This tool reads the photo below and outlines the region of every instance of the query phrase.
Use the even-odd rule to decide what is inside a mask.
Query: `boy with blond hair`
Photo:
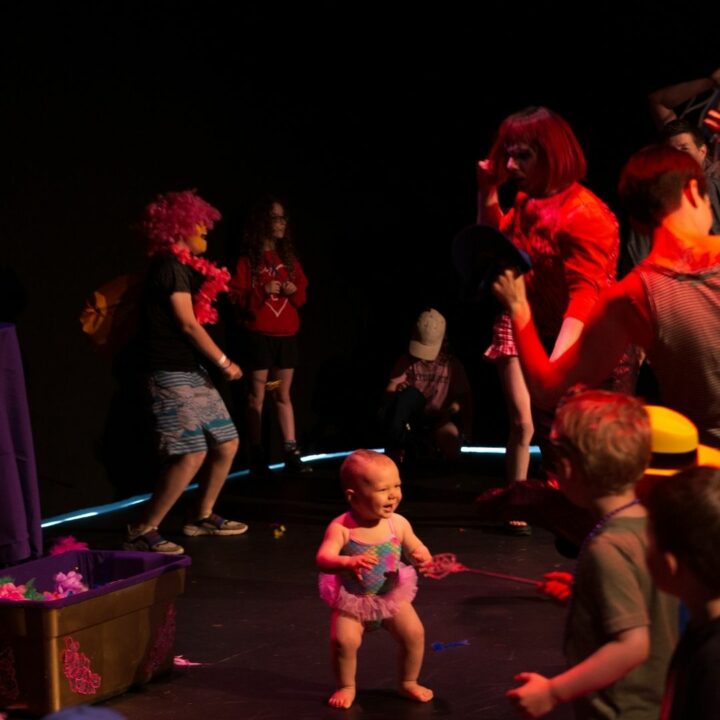
[[[579,393],[566,400],[557,411],[551,436],[560,488],[573,503],[590,511],[598,521],[581,546],[575,571],[564,642],[569,669],[550,679],[534,673],[521,673],[514,678],[523,684],[506,694],[525,716],[542,717],[561,702],[574,701],[576,719],[656,720],[660,711],[661,689],[677,634],[677,603],[654,586],[646,566],[646,513],[634,491],[649,462],[651,433],[648,415],[641,402],[632,397],[596,389]]]

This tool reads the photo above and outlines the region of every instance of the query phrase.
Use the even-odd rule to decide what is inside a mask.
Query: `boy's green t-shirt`
[[[646,518],[612,518],[584,550],[578,562],[574,589],[567,620],[565,643],[565,653],[569,666],[574,666],[591,655],[621,631],[641,626],[649,626],[651,646],[648,659],[610,687],[574,701],[576,720],[607,720],[617,718],[624,720],[654,720],[658,717],[668,666],[678,638],[678,600],[656,589],[646,564]]]

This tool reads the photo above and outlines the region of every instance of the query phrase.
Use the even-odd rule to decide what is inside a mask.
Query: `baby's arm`
[[[399,515],[395,514],[394,519],[397,523],[401,532],[400,538],[404,553],[418,569],[422,574],[432,562],[432,556],[429,550],[416,535],[407,519]]]
[[[509,690],[506,695],[516,707],[530,717],[535,718],[540,717],[551,711],[559,703],[566,702],[612,685],[648,658],[650,645],[648,626],[639,626],[621,632],[587,658],[565,672],[552,678],[547,678],[535,673],[519,673],[514,679],[524,684],[519,687]]]
[[[327,573],[335,573],[345,570],[350,570],[360,577],[363,570],[369,569],[378,563],[377,557],[371,554],[365,554],[352,556],[340,555],[340,551],[347,542],[349,534],[339,521],[335,520],[328,526],[324,538],[316,555],[316,562],[319,569]]]

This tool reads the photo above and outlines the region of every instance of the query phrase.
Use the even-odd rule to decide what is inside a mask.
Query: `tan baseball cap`
[[[409,344],[409,353],[414,357],[424,360],[432,361],[436,359],[442,346],[446,328],[446,320],[436,309],[430,309],[421,313],[418,318]]]

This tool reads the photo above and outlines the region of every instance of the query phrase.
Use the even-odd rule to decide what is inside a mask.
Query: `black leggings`
[[[392,395],[381,408],[379,415],[380,424],[385,450],[405,449],[412,433],[430,429],[433,425],[432,420],[424,415],[426,400],[422,392],[411,386]]]

